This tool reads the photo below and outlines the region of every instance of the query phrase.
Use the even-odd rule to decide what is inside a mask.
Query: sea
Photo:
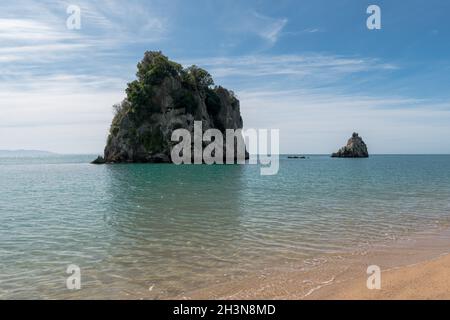
[[[242,281],[269,271],[274,274],[288,270],[302,270],[305,265],[324,268],[328,257],[342,257],[340,264],[345,264],[345,257],[366,253],[376,247],[391,248],[400,242],[437,233],[448,228],[450,220],[450,155],[374,155],[367,159],[338,159],[323,155],[311,155],[301,159],[289,159],[287,155],[280,156],[279,173],[271,176],[261,176],[259,165],[205,165],[129,164],[91,165],[97,155],[51,155],[39,157],[0,158],[0,299],[165,299],[175,297],[189,297],[189,293],[223,284]]]

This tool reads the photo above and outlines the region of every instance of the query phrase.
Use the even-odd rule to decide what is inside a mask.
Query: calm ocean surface
[[[327,156],[312,156],[304,160],[288,159],[282,155],[278,176],[260,176],[257,165],[208,166],[204,165],[89,165],[96,156],[61,156],[56,157],[11,159],[0,157],[0,298],[113,298],[145,296],[149,298],[165,298],[256,272],[264,266],[292,266],[324,255],[362,250],[376,244],[388,244],[418,232],[429,232],[448,226],[450,221],[450,156],[373,156],[368,159],[332,159]],[[66,289],[66,268],[70,263],[81,267],[82,290],[74,292]]]

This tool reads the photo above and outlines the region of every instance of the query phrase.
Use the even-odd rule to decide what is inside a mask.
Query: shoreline
[[[377,248],[370,252],[345,256],[341,255],[329,256],[327,262],[316,266],[310,269],[303,267],[288,269],[276,268],[263,270],[257,274],[189,292],[169,299],[190,300],[214,299],[227,300],[337,300],[424,299],[450,299],[450,230],[446,229],[436,234],[397,242],[391,246],[383,248]],[[372,265],[378,265],[381,270],[381,289],[369,290],[366,285],[368,276],[367,268]]]

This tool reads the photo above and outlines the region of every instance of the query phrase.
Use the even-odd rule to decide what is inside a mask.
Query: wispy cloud
[[[0,40],[5,41],[7,40],[16,42],[25,41],[35,43],[45,41],[58,41],[79,38],[75,33],[57,31],[48,24],[41,22],[28,19],[0,19]]]
[[[269,17],[256,13],[254,13],[255,17],[259,20],[256,26],[256,31],[259,36],[268,41],[272,45],[276,43],[283,29],[286,25],[288,23],[288,19],[285,18],[277,19]]]
[[[111,78],[118,77],[111,72],[119,68],[113,63],[115,55],[119,60],[125,48],[138,42],[149,43],[160,40],[165,35],[167,19],[158,15],[156,10],[142,2],[132,1],[125,4],[119,1],[103,1],[93,2],[82,0],[76,2],[81,8],[81,30],[70,30],[66,29],[67,7],[72,3],[68,1],[28,1],[19,1],[21,5],[5,5],[0,20],[0,40],[2,44],[0,48],[0,86],[5,90],[13,90],[18,87],[28,90],[34,90],[37,84],[47,84],[55,88],[60,87],[62,91],[69,87],[78,87],[82,80],[86,86],[98,87],[103,81],[93,80],[92,73],[98,78],[104,76],[103,85],[110,84]],[[65,74],[71,78],[61,78]],[[123,80],[112,79],[116,83]],[[74,83],[75,77],[80,82]]]
[[[320,32],[322,31],[318,28],[308,28],[304,30],[303,31],[303,32],[310,33],[315,33]]]
[[[41,62],[59,57],[64,57],[67,59],[67,53],[78,51],[87,48],[90,44],[81,42],[82,37],[79,34],[56,28],[49,23],[41,21],[37,21],[29,19],[0,19],[0,40],[3,44],[0,48],[0,63],[7,63],[17,61],[24,61],[30,64],[31,63]],[[22,65],[19,65],[15,68],[19,69]],[[66,55],[60,55],[64,52]]]
[[[303,77],[308,76],[321,77],[325,76],[330,77],[336,77],[344,75],[377,70],[394,70],[398,68],[396,65],[384,62],[371,58],[347,57],[341,56],[317,54],[311,55],[254,55],[234,57],[226,57],[206,58],[201,60],[189,62],[205,66],[214,76],[219,78],[235,76],[250,77],[275,76],[294,76]]]
[[[166,17],[157,15],[154,8],[142,2],[131,1],[125,4],[119,1],[100,1],[96,2],[81,0],[76,3],[81,9],[81,30],[67,30],[66,25],[67,14],[66,8],[73,3],[68,1],[48,2],[44,5],[37,1],[30,0],[25,2],[23,12],[21,6],[7,6],[1,10],[4,17],[0,18],[0,41],[2,41],[2,49],[12,52],[16,47],[19,52],[25,47],[34,46],[53,46],[54,51],[60,49],[64,50],[69,46],[79,47],[87,44],[102,49],[112,49],[139,41],[146,42],[158,41],[163,38],[167,28],[168,21]]]
[[[272,17],[253,11],[246,11],[237,13],[225,21],[223,28],[237,37],[244,35],[248,35],[255,36],[264,41],[265,45],[271,46],[275,45],[281,35],[283,30],[288,23],[288,19],[283,17],[279,18]]]
[[[167,17],[158,13],[158,6],[152,6],[152,2],[127,1],[126,5],[123,1],[99,1],[95,2],[89,1],[79,1],[83,19],[87,25],[87,27],[91,26],[95,27],[96,34],[102,37],[110,36],[117,42],[127,43],[138,42],[153,42],[161,40],[167,34],[169,21]]]
[[[311,27],[298,31],[287,31],[283,32],[283,35],[297,35],[308,34],[312,34],[324,32],[325,31],[321,28],[315,27]]]

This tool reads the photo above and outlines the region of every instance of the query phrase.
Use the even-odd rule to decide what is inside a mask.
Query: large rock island
[[[347,145],[343,147],[337,152],[332,154],[332,157],[347,158],[365,158],[369,157],[368,151],[366,145],[362,139],[358,134],[359,133],[353,133],[351,138],[348,140]]]
[[[129,83],[126,92],[126,97],[121,104],[114,106],[115,112],[104,152],[104,158],[100,157],[93,163],[151,162],[149,163],[171,162],[171,147],[176,143],[171,141],[171,134],[176,129],[183,128],[193,132],[194,121],[202,121],[203,130],[214,128],[224,133],[226,129],[241,129],[243,125],[239,102],[232,91],[219,86],[215,86],[212,77],[207,71],[195,66],[184,68],[179,64],[170,60],[160,52],[148,51],[141,62],[137,66],[137,80]]]

